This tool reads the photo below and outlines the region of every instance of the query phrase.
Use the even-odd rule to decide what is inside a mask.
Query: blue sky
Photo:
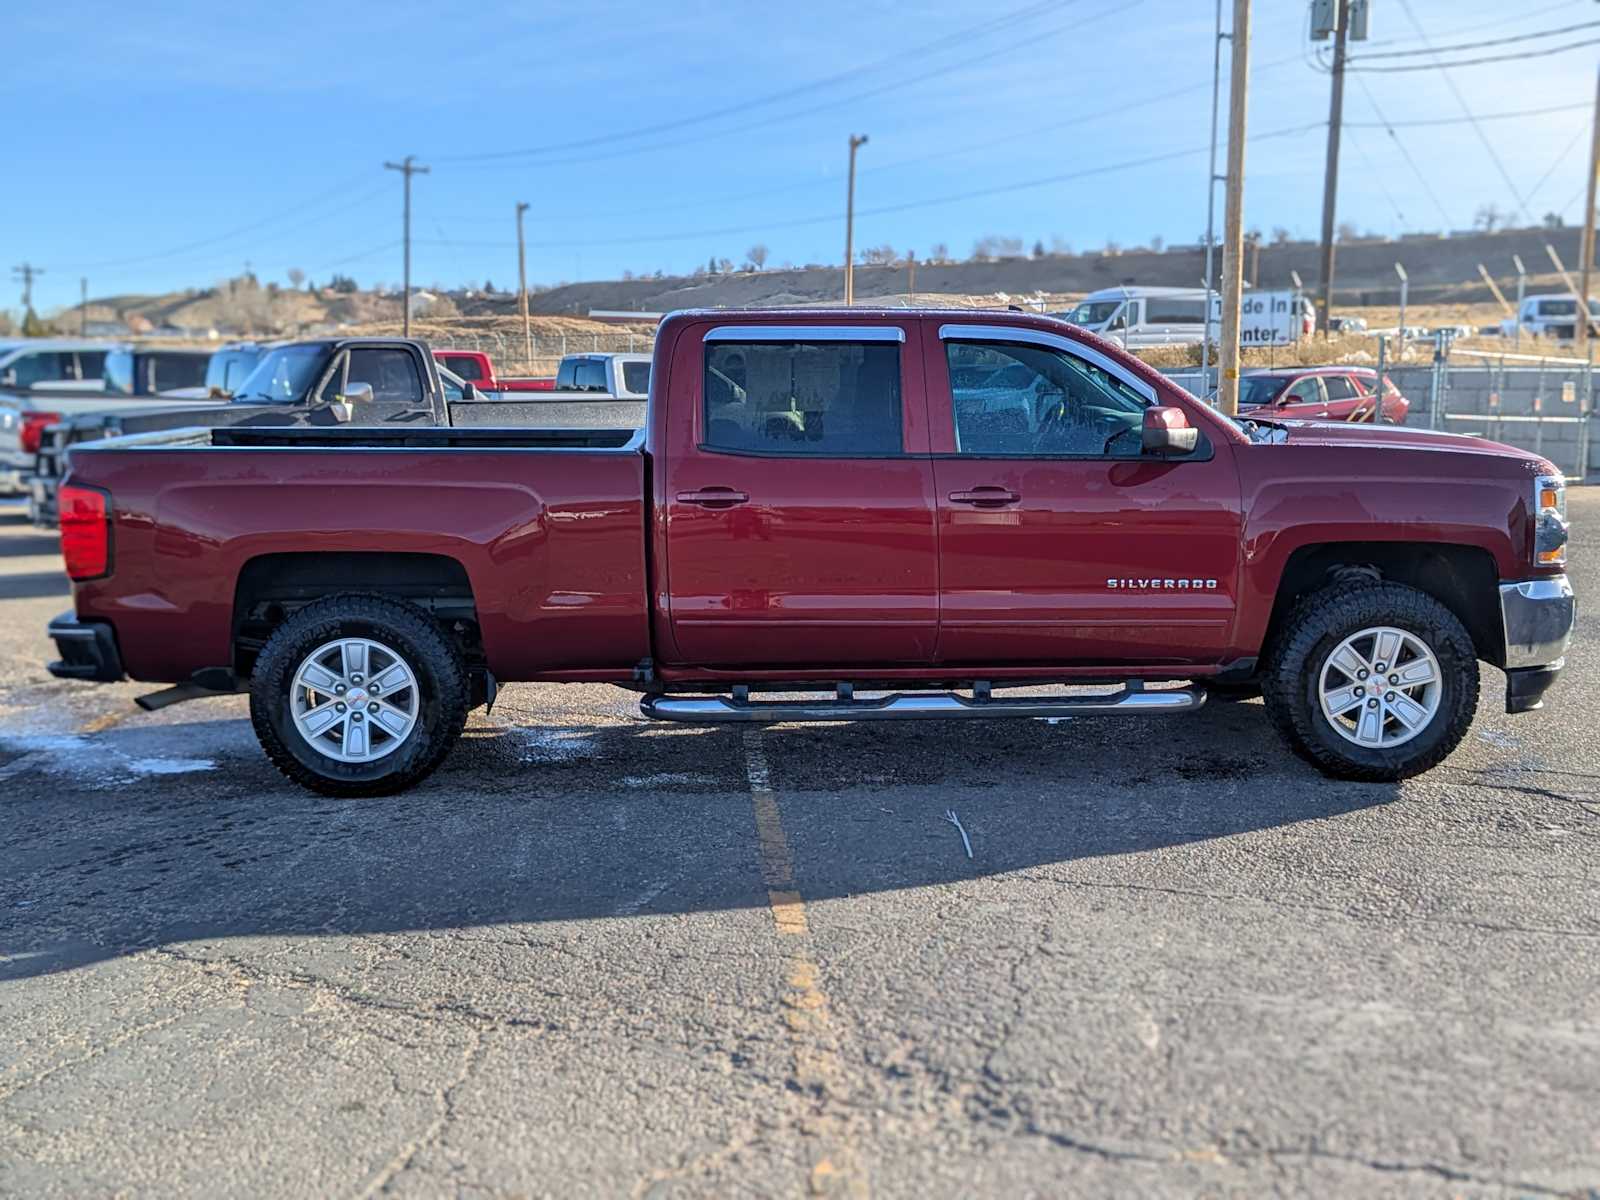
[[[846,139],[854,131],[871,136],[859,159],[857,244],[966,253],[986,233],[1065,242],[1073,248],[1196,241],[1204,229],[1212,23],[1209,0],[820,0],[785,6],[729,0],[427,3],[115,3],[57,0],[15,7],[6,20],[6,71],[0,81],[9,167],[0,216],[0,268],[27,260],[47,269],[34,288],[40,311],[76,302],[81,274],[95,295],[210,285],[250,264],[265,281],[298,267],[320,281],[338,270],[367,283],[399,281],[400,178],[380,164],[413,153],[433,170],[414,182],[415,282],[515,284],[514,203],[528,201],[529,283],[679,271],[765,243],[771,265],[840,261]],[[1579,218],[1596,58],[1595,46],[1548,57],[1452,70],[1351,75],[1339,217],[1379,232],[1467,227],[1483,203]],[[1257,0],[1252,52],[1246,224],[1313,237],[1318,229],[1329,78],[1315,67],[1302,0]],[[1369,52],[1484,42],[1600,19],[1595,0],[1377,0]],[[1499,52],[1600,36],[1593,28]],[[1483,120],[1487,114],[1556,108],[1538,115]],[[15,307],[18,287],[8,281],[0,304]]]

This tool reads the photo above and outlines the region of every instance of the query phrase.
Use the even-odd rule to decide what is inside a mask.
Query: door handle
[[[1003,487],[985,485],[970,490],[950,492],[948,498],[951,502],[979,506],[996,506],[1016,503],[1021,500],[1020,494]]]
[[[748,494],[731,488],[714,486],[694,491],[679,492],[676,498],[680,503],[693,504],[711,508],[724,508],[746,503],[751,499]]]

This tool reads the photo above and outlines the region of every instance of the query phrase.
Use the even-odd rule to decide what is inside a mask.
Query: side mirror
[[[481,392],[474,381],[465,381],[462,391],[462,399],[465,401],[478,401],[484,399]]]
[[[371,403],[373,399],[373,389],[371,384],[366,382],[353,382],[348,384],[345,391],[340,399],[344,403],[351,406],[365,403]]]
[[[1171,406],[1155,406],[1145,410],[1143,418],[1142,447],[1144,453],[1159,456],[1190,453],[1197,447],[1199,431],[1190,426],[1182,409]]]

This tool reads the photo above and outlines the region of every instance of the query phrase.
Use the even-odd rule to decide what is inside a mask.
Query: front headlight
[[[1569,529],[1566,513],[1566,490],[1564,477],[1557,475],[1542,475],[1535,478],[1534,493],[1535,530],[1534,549],[1534,562],[1542,566],[1557,566],[1566,564]]]

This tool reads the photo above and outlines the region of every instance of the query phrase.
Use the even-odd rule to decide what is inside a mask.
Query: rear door
[[[1369,398],[1351,377],[1343,374],[1330,374],[1321,377],[1327,402],[1326,407],[1328,419],[1344,421],[1364,421],[1370,419],[1371,406]]]
[[[1282,416],[1298,419],[1326,419],[1329,415],[1327,398],[1322,379],[1318,376],[1308,375],[1295,380],[1285,392],[1278,402],[1279,411]]]
[[[1153,386],[1120,366],[1111,356],[1060,335],[1015,327],[948,324],[927,352],[930,424],[940,528],[940,663],[975,666],[1216,663],[1224,651],[1236,609],[1240,532],[1239,485],[1230,447],[1202,439],[1196,452],[1179,460],[1142,458],[1140,430],[1144,409],[1157,399]],[[981,367],[997,368],[982,382]]]
[[[832,326],[692,325],[676,342],[668,379],[670,423],[658,440],[656,511],[665,513],[664,589],[659,599],[678,664],[734,668],[904,666],[931,663],[937,632],[937,559],[932,466],[927,454],[926,412],[917,320]]]

